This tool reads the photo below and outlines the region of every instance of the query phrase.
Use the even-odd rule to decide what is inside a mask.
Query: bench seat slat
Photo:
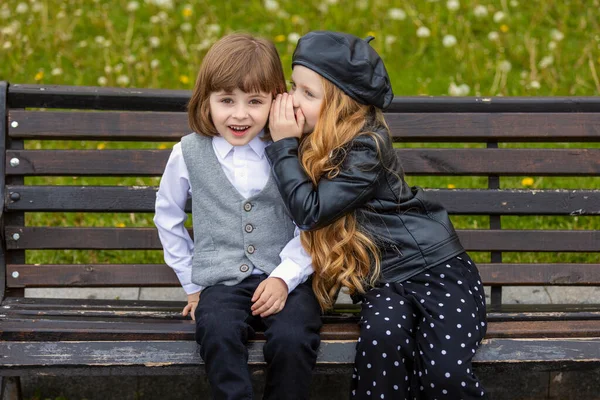
[[[412,148],[396,150],[406,173],[416,175],[442,175],[455,176],[486,175],[490,174],[520,176],[600,176],[600,149],[434,149]],[[161,176],[171,150],[7,150],[6,157],[6,175],[43,176]],[[12,167],[9,161],[16,157],[20,162],[18,166]]]
[[[148,374],[148,367],[156,373],[168,374],[177,373],[198,373],[198,366],[203,364],[198,352],[197,345],[194,341],[145,341],[93,342],[84,341],[76,342],[0,342],[0,349],[0,369],[6,375],[11,375],[39,373],[41,370],[29,371],[34,368],[42,368],[43,372],[56,368],[52,373],[59,375],[72,373],[77,367],[87,369],[89,374],[91,368],[107,369],[111,367],[145,368]],[[596,363],[600,361],[600,338],[582,339],[558,339],[486,339],[474,359],[474,364],[525,362],[533,366],[537,363],[544,363],[546,367],[550,365],[556,368],[584,367],[588,363]],[[355,341],[322,341],[319,351],[318,363],[349,365],[354,361]],[[249,364],[254,365],[264,365],[262,342],[249,342]],[[173,367],[188,367],[192,371],[178,370]]]
[[[572,113],[561,115],[559,119],[555,113],[409,113],[387,112],[386,119],[396,141],[443,142],[486,141],[492,140],[501,142],[518,141],[524,142],[533,141],[575,142],[600,141],[600,113]],[[27,140],[74,140],[139,141],[178,141],[182,136],[191,132],[188,124],[187,113],[178,112],[59,112],[10,110],[9,115],[9,134],[11,138]],[[13,128],[10,122],[17,122],[18,126]]]
[[[158,250],[162,248],[155,228],[97,228],[59,227],[27,227],[7,226],[5,230],[7,250],[39,249],[154,249]],[[475,251],[578,252],[600,252],[600,231],[586,230],[459,230],[458,234],[462,243],[467,250]],[[14,239],[14,233],[18,233],[18,240]]]
[[[42,265],[20,264],[7,264],[7,287],[12,288],[110,287],[126,287],[131,286],[154,287],[178,287],[180,284],[175,274],[171,268],[163,264],[50,264]],[[501,263],[495,264],[477,263],[484,285],[524,286],[553,285],[585,286],[600,285],[600,264],[577,264],[573,263],[539,264],[519,264]]]
[[[438,201],[452,214],[491,215],[600,215],[600,190],[493,190],[471,189],[426,189],[431,198]],[[154,212],[154,205],[157,187],[147,186],[55,186],[9,185],[6,189],[7,196],[6,203],[6,211],[75,212],[89,211],[100,212]],[[10,199],[12,194],[18,194],[18,200]],[[191,204],[188,204],[187,211],[191,212]]]
[[[190,320],[140,320],[142,321],[106,319],[96,320],[80,318],[63,318],[59,320],[34,318],[30,319],[12,319],[4,317],[2,321],[2,329],[0,333],[0,339],[13,341],[26,340],[36,341],[57,340],[194,340],[195,324]],[[600,337],[600,320],[569,320],[533,321],[505,321],[499,322],[489,321],[486,338],[585,337]],[[330,323],[324,325],[321,333],[323,340],[358,340],[359,331],[358,324],[354,323]]]

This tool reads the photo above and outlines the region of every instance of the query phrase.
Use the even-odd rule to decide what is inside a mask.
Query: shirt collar
[[[214,136],[213,139],[214,148],[222,159],[226,158],[229,153],[233,150],[234,146],[230,144],[227,140],[220,136]],[[255,152],[258,157],[262,159],[264,157],[265,149],[268,143],[261,139],[264,135],[264,131],[261,131],[258,135],[251,140],[246,146],[248,146]]]

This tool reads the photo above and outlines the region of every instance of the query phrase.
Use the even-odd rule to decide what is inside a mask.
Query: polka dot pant
[[[485,295],[477,268],[467,254],[463,253],[402,283],[382,283],[364,295],[361,312],[360,331],[351,390],[351,399],[480,399],[485,395],[485,391],[472,370],[471,361],[486,331]]]

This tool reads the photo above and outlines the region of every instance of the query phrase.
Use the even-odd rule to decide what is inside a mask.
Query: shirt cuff
[[[282,279],[286,284],[288,288],[288,294],[292,292],[301,282],[300,266],[296,263],[290,259],[285,259],[277,266],[269,276],[269,277],[278,278]]]
[[[204,288],[204,287],[196,285],[196,284],[191,283],[189,284],[182,285],[183,288],[187,295],[188,294],[193,294],[199,292],[201,292]]]

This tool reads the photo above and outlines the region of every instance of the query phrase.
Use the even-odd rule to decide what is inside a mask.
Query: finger
[[[189,311],[190,304],[187,305],[183,308],[182,313],[183,316],[187,316]]]
[[[279,309],[280,301],[278,300],[266,311],[262,313],[261,312],[261,317],[264,318],[270,315],[276,314],[276,313],[280,311]]]
[[[287,120],[293,120],[295,119],[293,107],[293,100],[292,96],[288,95],[286,100],[285,109],[285,116]]]
[[[282,99],[282,94],[278,94],[274,103],[274,109],[273,113],[275,117],[275,122],[279,122],[281,118],[280,111]]]
[[[297,124],[301,131],[302,133],[304,128],[305,122],[305,117],[301,109],[299,107],[298,110],[296,112],[296,118]]]
[[[277,113],[278,113],[280,97],[281,95],[278,94],[273,101],[271,107],[270,117],[273,121],[277,121],[278,120],[278,116]]]
[[[263,306],[268,300],[271,296],[271,294],[267,292],[263,292],[253,305],[251,306],[251,310],[256,310]]]
[[[259,299],[262,294],[264,291],[266,285],[265,282],[267,281],[262,281],[256,289],[251,300],[253,302],[254,302]]]
[[[193,321],[195,321],[195,313],[197,306],[197,304],[193,304],[191,308],[191,316]]]
[[[262,305],[255,310],[254,310],[252,314],[254,315],[258,315],[263,313],[270,309],[275,301],[276,300],[272,297],[268,297],[270,298]]]
[[[287,102],[288,94],[286,93],[285,92],[282,96],[279,106],[279,117],[282,119],[286,118],[285,109]]]

